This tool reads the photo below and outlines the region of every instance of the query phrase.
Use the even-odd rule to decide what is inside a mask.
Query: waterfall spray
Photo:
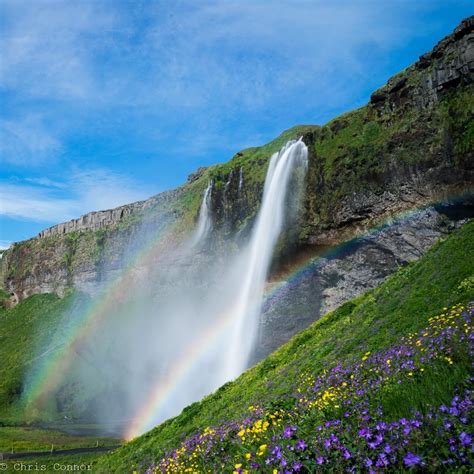
[[[249,239],[239,248],[233,245],[231,251],[217,245],[213,251],[201,252],[202,246],[210,240],[213,226],[212,194],[214,185],[210,181],[203,195],[196,227],[189,240],[173,245],[163,245],[153,258],[141,259],[141,265],[129,270],[123,284],[114,292],[92,306],[85,319],[88,323],[71,337],[69,358],[63,357],[65,369],[51,371],[50,383],[46,384],[48,397],[61,388],[59,379],[63,378],[67,383],[90,388],[94,401],[88,413],[93,412],[98,422],[105,425],[125,419],[132,420],[124,427],[127,439],[142,433],[168,418],[175,415],[186,406],[208,394],[246,369],[254,346],[263,291],[275,247],[286,220],[294,211],[302,176],[307,163],[307,148],[301,140],[290,142],[271,158],[265,182],[262,202]],[[79,410],[84,410],[84,401],[80,396],[71,400]],[[88,359],[74,357],[79,346]],[[239,188],[244,180],[240,169]],[[128,351],[116,350],[123,347],[134,348]],[[91,321],[100,321],[96,327]]]
[[[205,275],[209,285],[202,297],[196,298],[191,290],[186,291],[186,299],[190,300],[196,312],[186,325],[200,324],[189,331],[190,343],[183,346],[187,349],[181,352],[179,346],[173,346],[174,357],[166,370],[167,376],[158,378],[154,388],[126,432],[126,437],[130,439],[176,413],[185,406],[207,394],[224,383],[234,378],[247,368],[254,345],[259,322],[258,318],[265,284],[275,247],[284,225],[287,212],[290,182],[292,186],[291,191],[296,198],[294,205],[300,196],[301,180],[307,166],[307,147],[301,140],[288,142],[281,151],[272,156],[267,173],[261,207],[256,219],[250,239],[238,255],[230,256],[213,268],[205,268]],[[203,235],[199,228],[204,227],[205,217],[209,218],[208,197],[211,191],[209,186],[204,196],[196,235]],[[210,275],[216,275],[214,284],[209,281]],[[164,320],[168,320],[174,316],[172,311]],[[181,332],[188,329],[181,326]],[[184,318],[181,310],[180,317]]]

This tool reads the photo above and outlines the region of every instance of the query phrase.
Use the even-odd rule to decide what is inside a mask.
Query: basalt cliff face
[[[263,341],[274,340],[280,343],[321,313],[373,286],[403,263],[420,255],[439,237],[470,215],[474,179],[474,17],[465,20],[447,37],[410,67],[392,78],[372,95],[366,106],[343,115],[322,126],[296,126],[265,146],[243,150],[226,163],[199,170],[180,188],[155,196],[148,200],[111,210],[91,213],[78,219],[46,229],[33,239],[15,244],[3,254],[0,264],[0,275],[4,288],[12,294],[10,304],[36,293],[55,292],[61,296],[69,286],[91,293],[119,272],[123,263],[132,259],[136,251],[166,233],[168,239],[178,239],[194,226],[203,193],[209,181],[213,181],[211,200],[215,239],[223,246],[236,235],[245,240],[260,203],[267,164],[270,156],[288,140],[302,136],[309,149],[309,158],[304,205],[291,230],[281,239],[275,271],[283,267],[304,250],[318,254],[321,246],[333,246],[362,235],[370,228],[406,211],[436,203],[455,204],[457,217],[434,208],[400,232],[387,232],[378,240],[364,240],[353,252],[318,265],[318,274],[302,285],[319,298],[318,308],[295,317],[290,323],[282,318],[288,307],[268,307],[263,318]],[[275,345],[263,343],[262,353],[267,353]]]

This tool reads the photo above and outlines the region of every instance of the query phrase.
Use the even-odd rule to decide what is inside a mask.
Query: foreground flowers
[[[256,404],[250,407],[248,418],[210,427],[184,440],[180,446],[148,469],[147,473],[202,472],[231,472],[239,474],[254,472],[281,474],[304,472],[378,472],[392,469],[397,471],[422,468],[430,471],[469,469],[473,464],[473,437],[469,431],[473,406],[469,374],[472,361],[474,336],[471,323],[474,307],[458,305],[430,319],[428,327],[416,334],[410,334],[396,346],[377,353],[366,352],[359,360],[344,366],[340,364],[318,375],[303,372],[295,380],[294,394],[284,403],[285,409],[266,408]],[[438,399],[446,399],[445,392],[437,388],[454,384],[449,404],[437,403]]]

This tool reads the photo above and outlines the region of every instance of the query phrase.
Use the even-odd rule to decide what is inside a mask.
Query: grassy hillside
[[[87,448],[109,446],[117,446],[120,442],[115,438],[75,436],[56,431],[32,427],[0,427],[0,452],[20,452],[43,451],[50,451],[53,446],[53,450],[60,450],[78,448]]]
[[[167,450],[178,448],[183,437],[201,432],[200,436],[207,436],[218,425],[236,433],[249,423],[241,420],[255,420],[255,406],[259,407],[256,413],[261,415],[261,409],[278,417],[280,413],[288,414],[296,410],[302,394],[295,392],[295,383],[307,376],[314,380],[338,364],[351,364],[376,352],[384,350],[400,342],[401,338],[416,333],[429,325],[429,318],[450,305],[467,302],[474,298],[474,222],[470,222],[446,240],[435,245],[424,258],[403,268],[378,288],[346,304],[322,318],[256,366],[246,372],[234,382],[226,384],[213,394],[199,402],[189,406],[178,416],[166,422],[115,452],[104,457],[98,464],[101,472],[127,472],[136,469],[142,470],[159,461]],[[461,350],[453,368],[445,365],[430,366],[413,386],[402,384],[386,395],[384,405],[389,417],[408,416],[410,406],[425,411],[427,402],[447,402],[454,396],[454,387],[462,384],[468,370],[465,353]],[[227,459],[232,460],[248,454],[258,455],[256,446],[252,453],[223,436],[229,442],[221,446]],[[255,437],[256,444],[266,437]]]
[[[12,309],[7,310],[0,306],[0,358],[2,362],[0,366],[0,423],[15,423],[21,420],[25,408],[20,397],[24,390],[24,382],[31,363],[47,348],[59,324],[60,319],[71,302],[71,297],[67,297],[62,300],[53,295],[34,295]]]

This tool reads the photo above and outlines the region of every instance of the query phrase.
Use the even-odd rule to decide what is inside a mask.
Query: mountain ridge
[[[209,180],[214,182],[211,200],[216,236],[223,241],[236,234],[244,236],[249,232],[260,202],[268,158],[288,140],[302,136],[309,149],[309,166],[303,211],[292,231],[283,238],[287,244],[278,252],[283,260],[303,246],[334,245],[358,235],[401,212],[440,201],[449,202],[464,195],[469,199],[473,193],[474,171],[473,165],[474,133],[472,116],[474,109],[474,49],[473,16],[462,22],[451,35],[440,41],[431,52],[422,55],[416,63],[388,80],[386,85],[374,92],[368,105],[335,118],[323,126],[295,126],[265,145],[240,151],[227,162],[211,166],[193,173],[182,187],[156,195],[147,200],[106,211],[98,211],[42,231],[40,237],[14,244],[3,255],[0,264],[0,282],[12,296],[12,304],[32,294],[54,292],[62,296],[69,286],[91,293],[104,282],[120,272],[121,263],[133,255],[132,243],[150,241],[166,227],[172,228],[171,239],[179,239],[195,225],[202,195]]]
[[[82,230],[97,229],[115,223],[134,212],[153,206],[156,201],[167,200],[168,194],[177,193],[183,186],[200,178],[209,167],[201,167],[188,175],[186,182],[179,186],[153,195],[145,199],[112,208],[88,212],[77,218],[56,224],[44,229],[38,233],[38,237],[47,237],[56,233],[61,234],[73,231]],[[460,39],[474,30],[474,16],[464,20],[457,26],[452,34],[437,43],[430,52],[421,55],[415,63],[406,69],[413,68],[420,70],[429,68],[434,58],[438,55],[442,55],[442,51],[448,44]],[[473,67],[474,56],[469,58],[448,69],[439,69],[427,80],[431,85],[431,94],[436,94],[436,89],[440,90],[461,80]],[[394,94],[402,89],[406,83],[406,78],[398,78],[400,74],[406,73],[406,70],[389,78],[385,84],[371,94],[369,103],[375,105],[380,114],[381,104],[387,100],[389,96]],[[262,146],[254,146],[243,149],[235,154],[233,158],[241,155],[246,151],[260,148]],[[99,218],[99,227],[95,227],[93,217],[97,214],[104,214],[104,218]],[[295,126],[313,128],[322,127],[322,125],[312,125],[308,124]],[[296,127],[292,127],[281,133],[284,134]],[[89,228],[88,223],[92,224]]]

